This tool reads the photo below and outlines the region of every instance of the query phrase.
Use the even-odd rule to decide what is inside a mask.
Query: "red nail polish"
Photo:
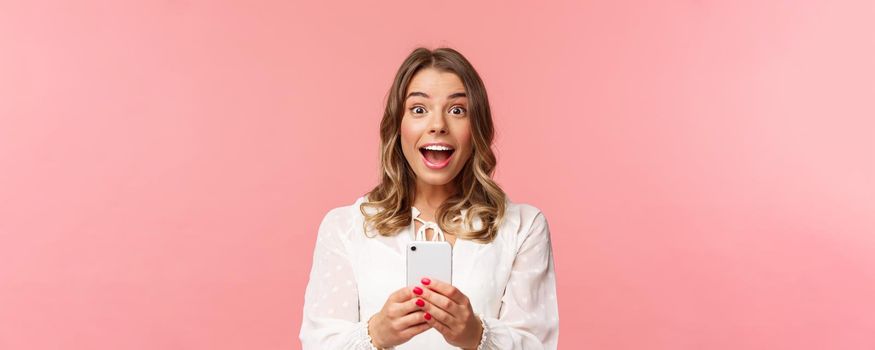
[[[421,299],[417,299],[416,304],[417,306],[422,307],[425,305],[424,301]]]
[[[428,278],[422,278],[422,280],[421,281],[423,285],[429,285],[431,282],[432,281]]]
[[[430,320],[432,317],[429,313],[426,313],[425,312],[424,317],[426,320]]]
[[[421,295],[423,291],[420,287],[414,287],[413,289],[413,293],[417,295]]]

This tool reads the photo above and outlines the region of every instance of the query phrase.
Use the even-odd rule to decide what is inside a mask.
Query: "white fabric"
[[[455,240],[453,250],[453,285],[468,297],[476,314],[480,315],[488,331],[482,349],[556,349],[558,339],[558,306],[556,297],[554,268],[549,227],[546,218],[535,206],[513,203],[508,198],[505,220],[493,242],[486,244],[460,239]],[[391,293],[405,286],[406,244],[416,239],[414,220],[420,212],[413,206],[410,227],[391,237],[362,232],[364,218],[359,209],[366,197],[360,197],[351,205],[335,208],[327,213],[319,226],[308,285],[306,289],[302,325],[299,335],[304,349],[373,349],[367,338],[366,324],[370,317],[380,310]],[[453,349],[436,330],[430,329],[394,349]],[[475,218],[474,227],[483,227],[479,218]]]
[[[411,207],[412,212],[413,220],[420,222],[421,226],[417,231],[415,238],[415,240],[420,241],[426,241],[426,229],[433,229],[433,235],[431,241],[446,241],[444,234],[442,230],[436,222],[422,220],[418,216],[420,213],[418,209],[414,207]]]

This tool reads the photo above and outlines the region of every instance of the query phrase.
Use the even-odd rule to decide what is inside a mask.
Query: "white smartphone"
[[[421,278],[426,277],[443,281],[447,283],[452,283],[452,246],[447,242],[439,242],[418,241],[409,243],[406,250],[407,262],[407,286],[420,284]]]

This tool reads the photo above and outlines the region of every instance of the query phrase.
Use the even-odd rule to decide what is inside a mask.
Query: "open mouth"
[[[419,149],[424,161],[429,168],[435,169],[439,169],[444,167],[448,164],[455,149],[446,145],[427,145]]]

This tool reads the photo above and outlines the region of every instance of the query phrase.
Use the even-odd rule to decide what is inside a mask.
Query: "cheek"
[[[407,118],[402,120],[399,133],[400,134],[402,149],[406,156],[411,156],[409,154],[416,143],[416,141],[419,136],[416,126],[414,124],[407,121]]]
[[[409,140],[414,133],[413,126],[410,122],[408,122],[407,118],[403,118],[400,127],[400,134],[403,142],[409,141]]]
[[[466,121],[465,123],[459,125],[457,129],[456,135],[456,139],[463,148],[466,149],[468,154],[473,153],[472,134],[471,129],[470,122]]]

